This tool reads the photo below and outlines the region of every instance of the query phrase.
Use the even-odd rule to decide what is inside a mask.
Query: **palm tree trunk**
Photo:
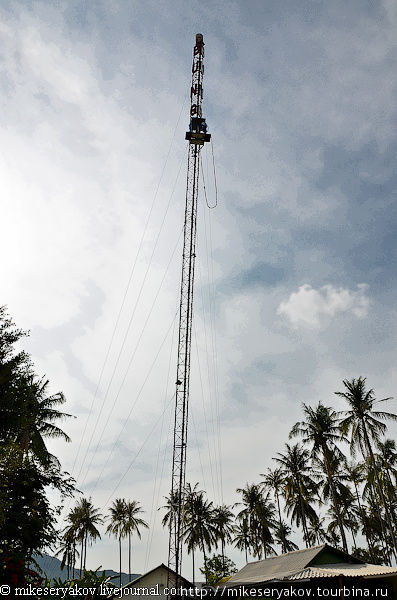
[[[382,513],[379,508],[379,512],[378,516],[380,524],[381,532],[380,538],[382,547],[384,554],[387,559],[389,566],[391,566],[390,551],[387,542],[385,527]],[[379,502],[379,498],[376,502],[375,488],[374,490],[373,482],[369,480],[369,494],[371,502],[372,512],[376,506],[378,510]]]
[[[205,548],[203,537],[202,537],[201,541],[203,554],[204,560],[205,579],[206,584],[207,582],[207,571],[206,573],[207,562]]]
[[[129,557],[128,555],[129,571],[129,580],[130,582],[132,577],[131,570],[131,534],[129,531],[128,538],[128,549]]]
[[[221,537],[221,543],[222,561],[222,572],[223,578],[225,575],[225,563],[224,546],[224,539],[225,538]]]
[[[74,538],[73,540],[73,554],[72,571],[72,577],[74,580],[75,576],[75,571],[76,553],[76,543]]]
[[[195,562],[194,553],[194,549],[192,549],[192,580],[193,586],[195,583]]]
[[[119,535],[119,580],[120,586],[118,587],[121,587],[121,573],[122,565],[121,548],[121,535]]]
[[[275,495],[277,502],[278,512],[279,516],[280,532],[280,536],[282,536],[282,552],[285,553],[286,553],[285,542],[284,537],[282,533],[282,524],[281,511],[280,506],[279,495],[277,491],[277,488],[275,488]]]
[[[367,448],[370,455],[371,460],[381,499],[385,512],[386,519],[391,537],[392,541],[393,549],[393,553],[397,561],[397,544],[391,520],[390,515],[387,504],[380,481],[372,448],[367,431],[366,426],[364,421],[362,421],[364,435]]]
[[[370,538],[367,526],[367,523],[365,519],[361,503],[357,486],[356,481],[354,481],[355,490],[361,518],[364,528],[365,537],[366,537],[367,544],[371,558],[372,561],[375,562],[374,554],[373,549],[372,542]]]
[[[299,502],[301,511],[302,527],[303,527],[304,537],[306,548],[308,548],[308,533],[306,523],[306,517],[304,512],[303,499],[300,490],[300,482],[298,481],[299,498]]]
[[[351,532],[353,540],[353,545],[355,550],[357,549],[355,536],[354,533],[353,529],[351,529]]]
[[[84,531],[83,533],[81,543],[81,548],[80,565],[80,578],[82,577],[83,567],[84,546]]]
[[[335,513],[337,517],[338,524],[341,536],[343,548],[346,554],[348,550],[347,542],[341,516],[341,512],[339,508],[339,504],[337,500],[336,492],[332,476],[327,453],[327,448],[323,446],[322,450],[323,454],[324,464],[325,465],[328,482],[331,491],[334,508]]]

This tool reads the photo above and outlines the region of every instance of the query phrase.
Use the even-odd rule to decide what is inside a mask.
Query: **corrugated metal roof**
[[[314,578],[335,577],[340,575],[350,577],[369,577],[397,575],[397,567],[390,567],[366,564],[361,561],[327,545],[327,544],[307,549],[300,550],[250,563],[229,579],[224,587],[230,587],[242,585],[256,585],[272,581],[282,581],[305,580]],[[330,564],[309,565],[323,550],[327,552],[332,551],[340,558],[344,558],[345,562],[337,562]]]
[[[226,588],[243,583],[248,585],[276,579],[284,579],[291,575],[304,569],[326,546],[325,544],[319,546],[296,551],[262,560],[249,563],[226,583]]]
[[[309,567],[295,574],[291,575],[288,579],[293,580],[317,578],[330,577],[336,577],[341,575],[347,577],[365,577],[386,576],[397,575],[397,567],[392,567],[369,564],[365,564],[361,565],[357,564],[341,563],[333,564]]]

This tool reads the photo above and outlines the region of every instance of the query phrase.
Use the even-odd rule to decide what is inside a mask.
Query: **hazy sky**
[[[333,395],[344,378],[366,376],[379,397],[397,395],[396,344],[396,157],[397,5],[393,0],[309,0],[181,1],[92,0],[2,1],[0,5],[1,65],[1,299],[19,326],[32,331],[27,345],[41,374],[48,375],[53,393],[62,389],[68,399],[64,409],[77,417],[62,423],[73,444],[51,443],[66,470],[76,476],[78,486],[104,513],[115,496],[140,500],[152,528],[133,549],[133,572],[143,572],[167,560],[168,539],[157,510],[170,487],[172,397],[175,379],[177,322],[186,164],[186,142],[192,49],[196,32],[203,32],[205,43],[204,113],[213,137],[218,187],[218,207],[210,211],[200,199],[187,480],[200,483],[214,502],[237,502],[236,488],[258,480],[287,440],[289,429],[300,416],[300,402],[343,404]],[[105,535],[88,553],[88,567],[118,568],[117,542]],[[205,147],[203,161],[209,204],[215,201],[210,147]],[[244,556],[230,548],[226,553],[242,567]],[[190,557],[183,572],[190,577]]]

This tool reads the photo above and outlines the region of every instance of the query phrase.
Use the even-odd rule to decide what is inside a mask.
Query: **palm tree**
[[[331,468],[331,461],[334,456],[341,457],[343,456],[336,444],[344,439],[340,432],[338,414],[332,409],[319,402],[317,407],[313,408],[303,403],[303,410],[306,420],[298,422],[294,425],[290,433],[290,438],[300,435],[303,439],[303,443],[311,447],[311,458],[318,459],[321,455],[327,479],[333,506],[337,517],[341,537],[344,551],[348,553],[347,543],[345,533],[340,515],[340,511]]]
[[[273,490],[274,496],[277,504],[279,520],[278,532],[280,536],[282,548],[282,552],[284,553],[288,552],[287,548],[287,544],[283,542],[283,533],[285,529],[282,525],[282,519],[280,505],[280,491],[284,483],[284,478],[283,473],[281,468],[277,468],[273,470],[268,468],[266,474],[261,474],[264,479],[263,484],[269,489]]]
[[[384,486],[390,505],[395,505],[397,497],[396,496],[397,472],[397,459],[396,442],[391,439],[385,439],[384,442],[378,442],[378,451],[376,457],[377,462],[379,465],[379,472],[383,479]]]
[[[76,548],[76,538],[74,534],[73,530],[65,529],[59,547],[59,548],[55,554],[55,556],[63,555],[62,556],[60,569],[63,570],[66,564],[67,570],[67,578],[69,579],[71,574],[71,570],[73,570],[73,579],[74,577],[74,567],[76,559],[76,555],[78,556],[79,554]]]
[[[136,533],[140,540],[141,538],[140,527],[148,528],[148,523],[138,516],[140,513],[144,512],[139,503],[140,502],[134,501],[125,501],[125,517],[123,531],[124,535],[128,535],[128,552],[129,574],[129,578],[131,582],[131,537],[133,533]]]
[[[397,421],[397,414],[373,410],[376,404],[390,400],[390,397],[377,400],[373,389],[366,390],[366,378],[359,377],[358,379],[342,380],[346,391],[334,393],[347,401],[350,410],[340,412],[343,418],[339,424],[344,435],[351,434],[350,445],[353,457],[357,448],[359,448],[364,458],[368,458],[374,472],[377,490],[385,512],[385,516],[392,542],[393,552],[397,560],[397,544],[390,513],[383,490],[377,468],[372,443],[380,444],[381,436],[385,434],[387,427],[384,421],[390,420]]]
[[[68,435],[53,422],[72,416],[55,408],[66,401],[62,391],[53,395],[48,395],[47,388],[49,381],[43,378],[38,379],[32,374],[28,374],[24,380],[20,393],[24,396],[22,422],[22,427],[16,441],[20,444],[23,454],[26,456],[30,451],[37,460],[45,466],[51,462],[59,465],[58,461],[47,449],[45,443],[45,438],[60,438],[67,442],[71,441]]]
[[[122,549],[121,540],[125,535],[124,529],[126,521],[126,503],[125,499],[118,498],[114,500],[112,505],[109,510],[109,516],[110,522],[106,530],[107,533],[115,535],[118,540],[119,546],[119,574],[120,588],[121,586],[122,558]]]
[[[281,467],[285,480],[285,485],[284,492],[287,509],[287,514],[291,516],[291,520],[296,522],[298,528],[302,523],[303,536],[306,546],[309,547],[308,523],[316,521],[316,513],[311,504],[318,490],[318,486],[310,476],[310,456],[309,452],[298,444],[291,446],[285,443],[286,449],[285,454],[279,453],[274,459]]]
[[[319,545],[327,541],[327,535],[325,530],[323,527],[323,521],[317,514],[315,519],[310,521],[308,525],[308,541],[311,546]]]
[[[204,559],[204,568],[206,567],[207,559],[206,550],[210,551],[216,539],[215,527],[213,521],[213,504],[204,498],[204,492],[198,492],[193,494],[191,500],[187,506],[184,515],[184,532],[185,540],[189,548],[194,552],[194,548],[199,547],[203,553]]]
[[[291,526],[282,521],[276,525],[277,526],[275,530],[275,540],[282,548],[282,553],[285,553],[297,550],[299,549],[297,545],[292,540],[288,539],[292,532]]]
[[[363,510],[362,500],[360,499],[359,486],[365,481],[364,466],[362,463],[347,462],[345,466],[346,472],[350,482],[353,484],[358,508],[359,508],[360,519],[367,544],[367,545],[372,562],[375,562],[375,555],[371,533],[368,527],[368,520],[365,513],[367,512]]]
[[[79,539],[80,530],[79,519],[80,512],[77,506],[71,510],[66,517],[66,520],[68,524],[65,528],[63,532],[63,537],[72,540],[73,548],[73,553],[71,565],[72,567],[72,576],[74,579],[75,571],[76,556],[79,556],[80,553],[77,551],[76,546]]]
[[[198,489],[199,483],[197,482],[193,488],[189,482],[185,485],[184,499],[183,522],[183,530],[184,542],[186,543],[188,554],[192,553],[192,581],[194,584],[195,578],[195,550],[201,548],[201,530],[196,515],[196,496],[199,494],[204,494],[204,491]]]
[[[260,560],[263,551],[266,559],[268,553],[275,553],[271,545],[273,541],[273,537],[271,531],[275,523],[274,519],[275,509],[274,505],[269,500],[269,492],[264,497],[263,489],[260,485],[247,483],[245,488],[238,488],[236,491],[242,495],[242,502],[236,504],[244,507],[237,516],[239,520],[247,519],[254,554]]]
[[[234,515],[229,506],[225,505],[220,506],[215,508],[213,512],[213,523],[215,530],[216,541],[218,539],[221,543],[222,564],[223,570],[223,576],[225,576],[225,543],[231,542],[232,538]]]
[[[163,517],[162,522],[163,527],[168,527],[169,531],[171,531],[172,527],[173,520],[175,519],[177,512],[179,499],[179,495],[177,490],[170,490],[169,496],[165,497],[166,503],[164,506],[160,506],[158,510],[164,510],[166,511]]]
[[[93,506],[91,499],[81,498],[76,505],[72,512],[73,526],[76,533],[76,538],[81,542],[80,569],[80,576],[86,567],[86,563],[87,545],[88,541],[92,542],[101,537],[99,532],[96,526],[103,523],[102,515],[98,512],[100,511]]]
[[[248,561],[248,553],[251,548],[251,539],[249,527],[249,522],[247,517],[239,518],[239,522],[234,529],[235,537],[233,538],[233,542],[236,548],[240,550],[245,552],[246,564]]]

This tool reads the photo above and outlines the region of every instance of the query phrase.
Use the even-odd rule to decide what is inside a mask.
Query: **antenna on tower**
[[[174,428],[171,497],[171,514],[168,561],[168,585],[170,581],[170,570],[175,571],[175,587],[179,589],[181,582],[184,491],[185,487],[186,457],[189,393],[194,279],[196,238],[197,204],[199,183],[200,153],[202,146],[212,138],[207,131],[206,121],[202,114],[204,59],[204,46],[203,35],[198,32],[193,52],[190,117],[189,128],[184,139],[189,140],[188,155],[183,254],[180,296],[178,348]]]

